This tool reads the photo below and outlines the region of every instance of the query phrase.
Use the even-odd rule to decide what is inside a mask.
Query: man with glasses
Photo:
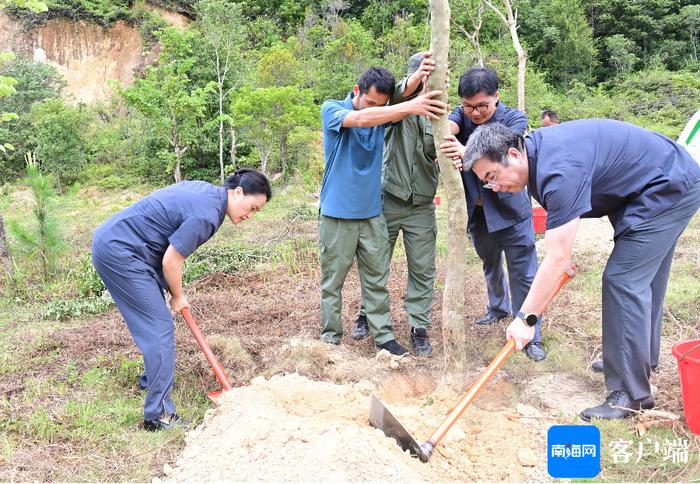
[[[518,315],[506,330],[506,338],[513,339],[519,350],[533,337],[534,331],[531,326],[553,296],[562,275],[571,265],[573,245],[581,218],[608,217],[614,230],[614,245],[602,276],[602,321],[604,376],[609,395],[601,405],[585,409],[581,414],[582,420],[627,418],[637,410],[654,408],[649,379],[653,363],[658,360],[658,333],[663,315],[664,299],[677,240],[700,206],[700,167],[684,148],[660,134],[615,120],[585,119],[537,130],[524,139],[499,123],[480,127],[469,140],[464,161],[455,165],[474,172],[479,179],[490,181],[497,193],[516,193],[528,189],[532,195],[548,212],[547,225],[544,239],[546,254]]]
[[[530,198],[528,193],[496,193],[491,190],[495,177],[483,183],[470,170],[462,173],[467,204],[469,231],[476,251],[482,261],[487,288],[488,302],[486,314],[476,320],[476,324],[489,325],[518,312],[529,290],[537,270],[537,260]],[[492,123],[502,123],[517,134],[523,135],[527,129],[528,119],[524,113],[504,105],[499,99],[499,81],[495,71],[489,68],[473,67],[463,74],[459,80],[458,92],[461,98],[461,106],[456,107],[449,117],[452,136],[441,146],[441,150],[452,159],[462,159],[464,146],[472,133],[480,126]],[[541,320],[537,321],[535,336],[525,349],[526,355],[534,361],[542,361],[546,356],[540,334]],[[504,268],[504,257],[508,268],[507,280]]]

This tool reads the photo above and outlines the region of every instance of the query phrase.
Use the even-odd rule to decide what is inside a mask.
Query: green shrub
[[[104,291],[101,296],[69,300],[57,300],[49,303],[43,315],[43,319],[50,320],[61,321],[85,315],[98,314],[110,309],[114,303],[108,292]]]
[[[259,247],[221,247],[213,246],[211,247],[203,247],[193,254],[187,259],[183,276],[183,280],[186,284],[210,274],[218,272],[232,274],[242,270],[250,268],[256,264],[270,259],[271,255],[271,251],[265,248]]]
[[[79,293],[82,298],[100,297],[105,291],[105,286],[102,280],[92,264],[91,253],[88,252],[80,258],[77,274],[77,288]]]

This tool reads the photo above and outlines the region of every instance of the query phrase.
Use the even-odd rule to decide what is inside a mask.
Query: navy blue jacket
[[[559,227],[579,217],[590,218],[608,216],[614,228],[616,238],[639,223],[662,213],[678,201],[700,178],[700,167],[684,148],[664,136],[628,123],[612,120],[589,119],[568,122],[534,131],[525,140],[529,166],[528,187],[532,196],[548,211],[547,230]]]
[[[528,191],[515,193],[497,192],[483,188],[483,185],[471,169],[462,173],[470,227],[474,220],[473,216],[476,205],[476,200],[480,195],[482,199],[488,233],[490,233],[510,227],[532,216],[532,208]],[[490,120],[486,123],[499,122],[512,129],[515,133],[524,135],[528,124],[527,116],[517,109],[509,108],[499,101],[496,111]],[[449,115],[449,120],[454,122],[459,126],[460,130],[456,136],[460,143],[465,144],[470,136],[479,125],[475,124],[465,114],[460,105]]]

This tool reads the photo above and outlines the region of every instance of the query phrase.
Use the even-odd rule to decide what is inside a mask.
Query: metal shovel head
[[[222,390],[218,390],[218,391],[207,392],[207,396],[212,402],[213,403],[218,406],[220,403],[219,398],[220,400],[220,396],[225,392]]]
[[[422,451],[420,445],[398,421],[375,395],[372,395],[369,421],[371,426],[383,431],[386,436],[395,439],[400,447],[404,450],[408,450],[412,456],[417,457],[423,462],[427,462],[428,458]]]

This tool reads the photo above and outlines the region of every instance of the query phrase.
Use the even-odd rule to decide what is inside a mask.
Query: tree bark
[[[219,153],[220,175],[220,181],[223,186],[225,175],[223,149],[224,144],[223,140],[224,132],[223,109],[223,102],[224,98],[223,91],[223,83],[220,79],[219,84]]]
[[[445,364],[446,372],[461,375],[466,371],[466,339],[464,321],[467,234],[467,213],[464,189],[460,173],[452,165],[452,161],[440,152],[439,146],[450,131],[447,113],[432,123],[433,135],[448,206],[448,242],[447,271],[443,294],[442,317]],[[448,0],[430,0],[431,24],[431,49],[436,66],[429,79],[429,90],[439,89],[444,91],[441,98],[446,103],[448,97],[445,88],[448,64],[450,11]]]
[[[285,134],[280,137],[279,150],[280,148],[280,155],[281,173],[286,174],[287,166],[287,135]]]
[[[513,11],[510,0],[502,0],[506,12],[505,16],[490,0],[483,0],[486,5],[498,15],[502,22],[506,25],[509,30],[514,47],[518,57],[518,79],[517,83],[518,99],[518,109],[523,112],[526,112],[525,107],[525,76],[527,55],[520,42],[517,30],[517,13]]]
[[[232,127],[230,130],[231,143],[230,154],[230,161],[233,171],[237,170],[236,169],[236,157],[237,143],[236,130]]]
[[[11,276],[13,268],[12,259],[9,245],[7,239],[3,218],[0,213],[0,261],[5,269],[6,274]]]

